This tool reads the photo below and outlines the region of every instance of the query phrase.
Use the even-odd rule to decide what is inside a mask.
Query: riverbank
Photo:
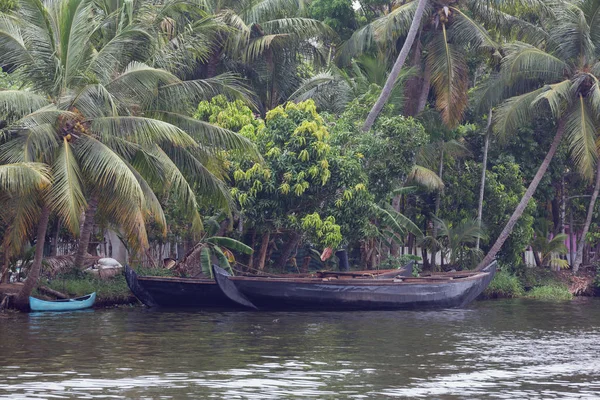
[[[598,281],[595,268],[582,269],[575,277],[570,270],[557,271],[551,271],[547,269],[528,268],[520,274],[512,274],[506,271],[498,271],[492,282],[483,294],[483,298],[527,298],[543,300],[569,300],[577,296],[598,296]]]

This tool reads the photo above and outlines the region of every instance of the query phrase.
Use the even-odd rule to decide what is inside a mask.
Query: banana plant
[[[252,254],[253,250],[252,248],[237,240],[229,237],[217,236],[220,226],[215,218],[210,218],[205,225],[205,234],[201,239],[185,256],[174,269],[184,276],[190,273],[202,274],[213,279],[213,274],[211,266],[214,260],[224,269],[232,275],[235,275],[231,265],[236,263],[234,252],[245,254]],[[201,267],[198,272],[198,265]]]

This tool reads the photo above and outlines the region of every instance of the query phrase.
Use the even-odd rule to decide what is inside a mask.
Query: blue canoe
[[[95,292],[88,295],[71,299],[63,299],[51,301],[47,301],[29,297],[29,303],[32,311],[67,311],[85,309],[93,306],[96,298],[96,294]]]

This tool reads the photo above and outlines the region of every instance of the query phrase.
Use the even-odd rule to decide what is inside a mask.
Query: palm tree
[[[568,252],[564,241],[569,237],[565,234],[558,234],[550,238],[547,221],[542,219],[540,229],[536,229],[535,236],[530,245],[534,254],[536,263],[538,267],[548,266],[560,269],[562,267],[568,267],[568,261],[556,257],[559,255],[563,255]]]
[[[215,2],[210,10],[216,20],[223,24],[226,28],[221,31],[209,55],[206,64],[206,75],[211,77],[220,67],[230,71],[237,71],[248,79],[260,100],[260,111],[263,113],[283,103],[301,82],[299,69],[302,64],[317,65],[324,63],[328,55],[326,47],[322,45],[324,40],[335,34],[325,23],[304,17],[305,2],[301,0],[232,0]]]
[[[34,225],[25,218],[20,218],[19,215],[29,215],[35,219],[38,209],[37,204],[31,199],[36,199],[38,193],[50,184],[49,170],[46,165],[37,163],[17,163],[15,164],[0,165],[0,225],[3,229],[3,239],[0,247],[4,255],[4,265],[1,271],[2,281],[8,282],[8,262],[10,257],[18,254],[30,234],[30,228]]]
[[[596,135],[600,126],[600,60],[597,55],[600,48],[600,27],[596,20],[600,7],[600,2],[594,0],[557,2],[553,9],[553,14],[541,17],[544,38],[538,38],[534,43],[516,42],[506,46],[500,75],[497,81],[500,88],[496,94],[519,91],[523,93],[511,98],[499,106],[494,117],[495,131],[502,135],[512,134],[520,126],[529,123],[538,112],[548,109],[558,124],[549,150],[521,201],[498,238],[478,268],[482,268],[494,258],[522,214],[550,163],[563,137],[567,138],[572,158],[583,177],[592,180],[598,156],[596,145]]]
[[[433,216],[436,233],[432,236],[427,236],[421,239],[423,245],[430,248],[435,252],[440,250],[441,254],[442,266],[445,259],[448,259],[451,267],[458,267],[467,264],[475,265],[477,263],[467,262],[481,258],[481,251],[470,247],[476,243],[478,239],[485,238],[485,233],[478,221],[474,220],[464,221],[455,225]]]
[[[419,0],[410,28],[402,48],[378,99],[369,113],[362,128],[365,131],[369,131],[383,107],[389,98],[396,83],[397,79],[409,53],[418,32],[423,14],[427,5],[427,0]]]
[[[394,54],[397,40],[406,36],[402,49],[386,85],[378,101],[373,108],[363,127],[369,129],[386,100],[387,92],[395,81],[398,72],[412,48],[414,55],[412,62],[420,73],[422,84],[417,86],[423,91],[410,97],[419,98],[419,107],[413,107],[415,115],[423,110],[431,84],[436,98],[436,105],[446,126],[454,127],[461,121],[467,104],[468,72],[465,55],[469,49],[483,50],[496,57],[498,46],[481,24],[470,16],[475,11],[491,13],[494,9],[475,7],[474,1],[433,0],[428,2],[412,0],[399,5],[387,14],[379,18],[357,31],[339,50],[339,61],[344,64],[351,58],[373,49],[373,44],[377,45],[377,51],[390,55]]]
[[[201,189],[205,198],[224,208],[231,202],[217,170],[213,168],[216,153],[229,148],[243,149],[256,154],[253,145],[246,139],[234,133],[188,117],[185,112],[199,99],[223,91],[239,93],[239,86],[228,77],[202,81],[183,81],[174,72],[151,66],[176,60],[180,47],[165,38],[170,35],[157,20],[167,20],[170,10],[166,4],[159,14],[153,7],[138,14],[129,14],[132,23],[105,38],[98,37],[103,27],[110,26],[115,14],[105,15],[92,0],[63,0],[45,4],[38,0],[23,0],[15,16],[0,15],[0,49],[3,66],[20,66],[18,73],[30,90],[0,90],[0,116],[7,122],[0,135],[0,163],[43,162],[51,167],[52,183],[37,200],[41,207],[38,225],[36,255],[28,281],[17,300],[17,305],[24,307],[39,274],[47,223],[51,212],[57,213],[65,225],[75,234],[81,233],[80,250],[85,253],[94,218],[85,219],[80,233],[81,212],[88,207],[87,216],[93,215],[96,207],[124,232],[134,248],[147,246],[145,223],[150,217],[166,232],[166,222],[156,193],[170,193],[178,199],[197,233],[203,227],[193,186]],[[32,212],[16,215],[28,221],[34,221]]]

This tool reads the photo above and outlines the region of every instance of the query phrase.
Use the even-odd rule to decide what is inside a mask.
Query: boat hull
[[[69,311],[85,309],[93,306],[96,298],[96,292],[92,293],[92,294],[73,299],[49,301],[41,300],[33,297],[29,297],[29,303],[32,311]]]
[[[239,299],[231,300],[217,284],[215,280],[211,279],[181,278],[174,277],[138,276],[133,269],[125,265],[125,276],[129,287],[133,294],[145,305],[149,307],[172,307],[217,308],[235,308],[252,307]],[[337,276],[341,278],[352,279],[357,276],[374,276],[374,280],[383,277],[400,275],[411,276],[413,264],[410,263],[401,269],[397,270],[344,272],[332,272],[322,271],[315,273],[324,276]],[[298,274],[296,275],[286,275],[299,278],[306,277],[311,274]]]
[[[333,280],[293,280],[289,279],[233,277],[224,275],[222,269],[217,276],[217,280],[224,292],[234,299],[240,297],[259,309],[294,310],[385,310],[408,309],[408,310],[464,307],[473,301],[489,285],[495,273],[495,264],[489,267],[487,271],[459,279],[446,280],[433,278],[429,281],[413,279],[417,282],[398,282],[398,280],[383,280],[371,279],[347,281]],[[232,284],[238,292],[235,293],[225,285],[225,280]]]
[[[126,279],[129,287],[133,294],[144,304],[149,307],[183,307],[206,308],[240,308],[240,305],[234,302],[224,295],[214,280],[210,279],[177,278],[175,277],[147,277],[139,276],[128,266],[126,266]]]

